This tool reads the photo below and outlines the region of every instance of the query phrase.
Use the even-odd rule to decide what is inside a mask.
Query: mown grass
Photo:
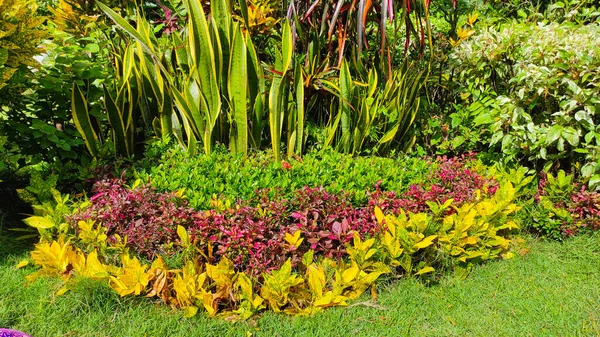
[[[311,317],[291,317],[280,314],[268,313],[247,322],[231,323],[201,315],[188,319],[184,318],[181,312],[144,299],[120,298],[104,284],[95,282],[79,282],[75,290],[58,297],[53,294],[61,286],[56,280],[42,279],[26,287],[24,277],[33,270],[30,266],[20,270],[14,270],[15,264],[26,255],[30,245],[15,243],[13,238],[0,235],[0,327],[9,327],[30,333],[33,337],[52,336],[222,336],[419,336],[600,336],[600,236],[582,236],[563,243],[527,238],[529,253],[510,260],[490,263],[476,268],[466,280],[459,280],[449,275],[434,285],[427,285],[415,280],[401,280],[380,289],[377,304],[365,297],[347,307],[334,308]]]

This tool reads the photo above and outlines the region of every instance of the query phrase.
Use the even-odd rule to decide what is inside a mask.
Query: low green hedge
[[[157,162],[151,161],[137,168],[136,176],[144,181],[150,181],[151,185],[160,191],[176,191],[185,188],[185,194],[191,206],[198,209],[214,208],[213,197],[225,203],[233,203],[240,199],[245,200],[255,197],[257,190],[269,189],[265,196],[291,197],[293,192],[305,186],[316,187],[320,186],[333,193],[344,191],[351,195],[353,203],[360,204],[366,202],[366,191],[375,189],[378,183],[382,190],[403,191],[413,184],[423,181],[434,164],[428,160],[408,157],[385,158],[373,157],[361,157],[357,158],[331,151],[309,153],[302,158],[293,158],[277,164],[269,152],[256,153],[245,159],[223,151],[216,151],[210,155],[202,155],[192,156],[181,150],[171,148],[159,151],[150,148],[149,153],[162,152]]]

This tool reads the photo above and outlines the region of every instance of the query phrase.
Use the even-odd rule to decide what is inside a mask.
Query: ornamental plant
[[[374,286],[381,275],[394,274],[433,277],[449,266],[461,277],[465,277],[474,264],[494,258],[510,258],[510,232],[519,226],[509,218],[519,208],[514,203],[516,191],[509,182],[501,184],[495,196],[456,207],[456,212],[439,220],[427,213],[403,213],[399,216],[384,213],[377,207],[374,213],[380,229],[373,238],[363,239],[354,231],[351,241],[345,244],[346,253],[336,259],[317,256],[311,248],[302,255],[299,263],[294,267],[289,257],[280,266],[255,277],[237,269],[235,263],[225,256],[214,262],[203,262],[197,258],[198,242],[180,225],[176,231],[182,246],[186,248],[186,261],[178,270],[168,266],[160,255],[148,264],[124,251],[115,262],[105,258],[95,248],[88,253],[72,244],[73,238],[61,237],[51,242],[41,241],[32,253],[32,261],[42,268],[28,279],[32,281],[38,276],[50,276],[62,278],[66,285],[60,292],[68,291],[71,278],[82,277],[103,280],[122,296],[142,296],[159,299],[164,303],[183,309],[186,316],[193,316],[201,310],[212,316],[218,315],[230,319],[245,319],[267,308],[274,311],[300,315],[312,314],[331,306],[346,305]],[[282,239],[292,248],[305,244],[304,230],[298,230]],[[99,241],[106,240],[106,236],[95,236]],[[451,207],[452,199],[444,206]],[[109,247],[115,244],[105,241]]]
[[[431,171],[423,183],[410,185],[408,191],[401,193],[393,191],[382,191],[378,188],[370,196],[369,202],[372,207],[377,206],[384,210],[397,214],[403,211],[418,213],[433,210],[432,205],[443,204],[450,200],[456,205],[460,206],[464,203],[472,202],[479,198],[492,197],[497,191],[498,183],[495,179],[486,177],[480,168],[476,168],[478,163],[473,160],[474,154],[469,154],[459,157],[451,158],[441,157],[436,160],[438,166]],[[452,213],[454,209],[446,208],[444,213]]]
[[[455,212],[437,219],[426,213],[401,213],[397,216],[390,214],[385,216],[379,208],[374,209],[379,222],[384,225],[384,231],[380,237],[382,248],[388,253],[386,262],[390,265],[402,268],[405,273],[418,275],[431,273],[439,269],[452,268],[458,277],[466,277],[475,263],[499,257],[509,258],[513,256],[508,250],[511,242],[507,238],[510,232],[519,229],[519,225],[510,218],[519,208],[514,202],[517,196],[516,191],[510,182],[505,182],[493,197],[466,203],[459,207],[453,206]],[[446,208],[452,206],[452,198],[441,207]]]
[[[42,25],[46,18],[36,15],[38,5],[36,0],[4,0],[0,2],[0,89],[7,85],[10,79],[14,76],[17,71],[26,71],[26,66],[36,67],[38,62],[33,59],[33,56],[38,54],[42,51],[38,48],[40,42],[47,34]]]
[[[234,265],[235,269],[254,277],[279,267],[289,258],[293,268],[298,266],[303,255],[311,250],[319,256],[338,259],[346,253],[346,246],[357,233],[362,240],[378,235],[379,227],[373,213],[376,207],[397,215],[403,212],[428,213],[439,218],[455,211],[446,204],[450,199],[457,206],[494,195],[498,185],[496,181],[478,173],[482,170],[470,155],[460,158],[439,158],[421,183],[412,185],[407,192],[384,192],[379,184],[373,192],[363,190],[366,200],[360,203],[353,202],[352,194],[344,192],[330,192],[326,189],[305,187],[285,193],[284,187],[256,190],[253,196],[235,203],[213,199],[211,211],[195,211],[188,207],[186,201],[178,198],[181,194],[157,192],[147,185],[135,183],[133,188],[126,187],[121,179],[105,180],[97,183],[88,206],[70,218],[70,223],[73,228],[81,221],[92,221],[104,227],[110,241],[127,238],[126,245],[134,252],[150,258],[157,253],[170,254],[181,250],[177,244],[176,228],[179,224],[189,231],[191,241],[195,242],[198,248],[198,258],[211,264],[226,256]],[[302,233],[302,244],[293,236]]]
[[[177,148],[170,147],[161,142],[155,142],[147,150],[147,161],[136,164],[136,177],[148,182],[159,191],[169,191],[185,189],[184,193],[191,206],[197,209],[207,210],[214,208],[214,198],[225,203],[235,204],[238,200],[247,201],[255,198],[257,190],[271,198],[280,197],[292,200],[295,192],[305,186],[314,187],[321,186],[331,193],[346,192],[355,206],[365,205],[367,198],[367,191],[373,188],[379,182],[380,189],[402,192],[410,185],[420,183],[438,163],[419,158],[402,156],[398,158],[360,157],[356,158],[330,150],[324,151],[311,151],[302,158],[291,158],[282,163],[274,163],[271,153],[259,152],[245,159],[241,157],[227,153],[221,148],[210,155],[191,155]]]
[[[94,187],[93,196],[71,216],[67,216],[69,225],[82,240],[81,235],[97,237],[100,233],[90,233],[96,225],[102,227],[102,235],[106,235],[109,242],[122,244],[134,252],[150,259],[157,254],[170,255],[184,248],[177,232],[178,225],[188,229],[190,241],[195,243],[201,259],[207,262],[213,262],[225,258],[231,260],[237,270],[241,270],[253,276],[278,268],[289,258],[294,267],[300,263],[301,258],[309,249],[320,255],[331,258],[339,258],[345,253],[345,246],[356,232],[362,238],[374,236],[379,230],[371,209],[353,206],[345,194],[330,194],[322,188],[305,188],[297,191],[292,201],[283,198],[271,200],[265,197],[255,206],[239,203],[230,208],[206,211],[193,211],[178,193],[157,193],[152,188],[137,181],[132,187],[126,187],[121,179],[110,179],[98,182]],[[27,219],[32,227],[45,218],[40,216]],[[304,233],[302,241],[296,237],[300,232]],[[66,229],[59,233],[67,233]]]
[[[471,111],[468,123],[485,133],[480,141],[502,154],[506,161],[527,161],[539,168],[543,167],[547,169],[553,166],[568,167],[578,171],[588,182],[590,187],[595,188],[600,182],[598,151],[600,140],[598,125],[598,81],[600,77],[600,26],[596,23],[577,25],[570,23],[554,23],[534,25],[510,23],[500,29],[489,28],[458,46],[450,56],[454,68],[458,73],[457,81],[465,104]]]
[[[118,179],[100,181],[94,185],[93,195],[89,200],[89,206],[83,208],[67,218],[68,222],[72,228],[77,228],[77,223],[81,221],[93,221],[105,228],[109,242],[115,243],[121,240],[125,240],[127,245],[136,253],[150,259],[158,254],[168,254],[173,252],[173,244],[177,239],[176,230],[178,225],[188,226],[192,224],[193,211],[188,207],[186,201],[180,198],[181,193],[156,193],[152,188],[137,181],[129,188],[125,187],[123,181]]]
[[[321,256],[337,259],[344,255],[346,245],[356,233],[362,238],[374,236],[378,231],[378,226],[371,210],[367,208],[354,207],[345,194],[330,194],[322,188],[305,188],[295,192],[294,197],[289,200],[285,199],[270,200],[265,198],[255,207],[237,205],[223,212],[211,211],[197,213],[194,219],[194,225],[189,228],[190,234],[198,246],[213,249],[204,252],[203,256],[228,257],[233,263],[237,270],[244,270],[247,274],[256,276],[279,267],[288,259],[294,268],[299,264],[303,255],[310,250]],[[302,233],[303,240],[293,237]]]
[[[562,169],[555,176],[550,173],[540,173],[538,185],[538,191],[535,197],[535,203],[531,213],[533,220],[533,229],[547,236],[560,240],[577,234],[582,231],[596,231],[600,229],[600,193],[590,190],[583,184],[573,181],[573,175],[567,175]]]

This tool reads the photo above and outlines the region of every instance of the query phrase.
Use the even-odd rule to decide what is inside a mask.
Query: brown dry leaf
[[[376,290],[375,284],[374,283],[371,287],[371,294],[372,300],[376,302],[378,300],[378,296]]]

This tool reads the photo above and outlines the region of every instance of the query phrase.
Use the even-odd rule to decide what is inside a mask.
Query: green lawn
[[[600,235],[575,238],[564,243],[551,242],[528,238],[527,243],[530,253],[512,260],[495,262],[476,268],[466,280],[458,280],[450,276],[435,285],[428,286],[414,280],[401,280],[379,290],[379,299],[376,304],[365,298],[346,307],[335,308],[311,317],[291,317],[281,314],[268,313],[251,321],[233,324],[220,319],[212,319],[199,315],[190,319],[183,318],[182,312],[142,299],[120,298],[101,283],[79,283],[78,289],[57,298],[52,292],[61,287],[55,280],[40,280],[26,287],[24,276],[31,272],[32,267],[14,271],[14,265],[28,253],[29,245],[15,244],[14,240],[0,235],[0,327],[10,327],[30,333],[33,337],[52,336],[335,336],[595,336],[600,335]]]

